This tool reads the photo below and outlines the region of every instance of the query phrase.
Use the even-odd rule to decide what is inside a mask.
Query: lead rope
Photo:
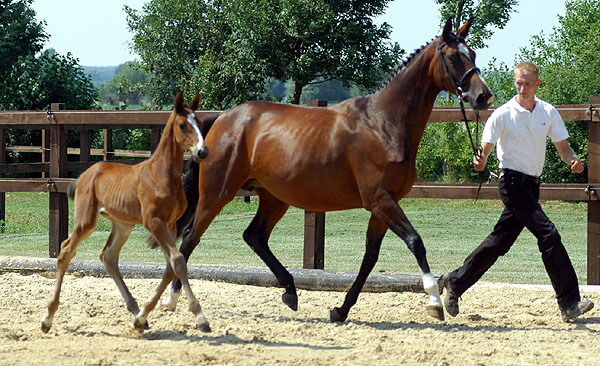
[[[476,148],[471,132],[469,124],[469,119],[467,118],[462,95],[462,90],[458,87],[458,97],[461,110],[468,134],[473,152],[475,157],[481,157],[482,151],[481,146]],[[484,171],[482,171],[477,174],[480,180],[478,188],[476,194],[475,203],[478,199],[478,197],[481,190],[484,178]],[[479,114],[480,113],[476,112],[476,135],[479,135],[478,131],[479,121]]]

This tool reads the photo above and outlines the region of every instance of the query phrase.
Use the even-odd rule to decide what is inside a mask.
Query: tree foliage
[[[35,18],[35,12],[29,7],[34,0],[0,0],[0,88],[3,79],[5,79],[10,72],[12,67],[20,57],[31,55],[40,51],[48,37],[44,30],[45,22],[37,22]]]
[[[150,92],[157,103],[169,102],[176,89],[199,90],[203,96],[204,107],[222,109],[247,100],[265,98],[264,92],[267,82],[273,79],[285,81],[292,80],[295,84],[293,101],[299,102],[304,85],[340,78],[346,85],[356,84],[366,89],[375,87],[381,80],[381,72],[390,72],[403,52],[398,45],[386,41],[390,32],[389,24],[375,25],[373,17],[382,14],[389,0],[367,1],[313,0],[231,0],[227,1],[209,0],[151,0],[139,11],[126,7],[129,27],[134,34],[133,48],[140,56],[143,67],[152,75]]]
[[[441,25],[449,18],[453,19],[455,31],[470,18],[474,19],[469,35],[469,44],[473,49],[487,48],[486,42],[494,33],[491,28],[503,29],[510,18],[511,14],[518,3],[518,0],[479,0],[476,4],[474,0],[435,0],[436,3],[440,5]]]

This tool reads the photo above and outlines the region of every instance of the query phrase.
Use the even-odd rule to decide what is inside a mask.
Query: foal
[[[198,325],[203,331],[210,332],[210,327],[188,283],[186,261],[176,247],[175,226],[176,221],[186,209],[187,203],[181,184],[184,148],[189,148],[196,163],[206,157],[208,152],[194,112],[199,105],[199,94],[195,96],[188,108],[184,103],[181,91],[176,97],[173,110],[166,125],[157,149],[150,159],[133,166],[108,162],[99,162],[91,167],[69,186],[68,195],[74,199],[75,208],[73,232],[62,244],[57,263],[57,277],[54,295],[48,305],[48,313],[42,321],[42,332],[48,332],[59,303],[59,296],[64,276],[78,245],[90,235],[96,227],[99,214],[108,218],[112,224],[112,231],[99,256],[109,274],[115,282],[126,303],[128,310],[135,315],[134,328],[142,332],[147,325],[146,320],[148,313],[152,311],[169,282],[176,276],[182,283],[189,300],[189,309],[196,317]],[[119,253],[135,225],[143,224],[150,232],[163,251],[167,262],[166,270],[156,292],[141,310],[125,284],[118,267]]]

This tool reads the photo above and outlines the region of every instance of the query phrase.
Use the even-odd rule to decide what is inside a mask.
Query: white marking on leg
[[[181,294],[181,292],[175,292],[171,290],[167,299],[164,300],[163,305],[167,310],[169,310],[173,311],[176,309],[177,303]]]
[[[429,295],[430,299],[428,306],[442,307],[442,302],[440,297],[438,284],[434,277],[431,273],[424,273],[422,278],[423,280],[423,285],[425,292]]]

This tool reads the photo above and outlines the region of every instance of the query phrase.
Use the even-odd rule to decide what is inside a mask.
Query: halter
[[[459,43],[464,41],[464,37],[453,37],[442,43],[440,38],[438,41],[438,53],[444,67],[460,99],[462,99],[463,88],[462,88],[465,80],[471,73],[476,72],[481,75],[480,69],[474,66],[465,72],[458,82],[456,80],[450,71],[450,69],[442,52],[442,48],[451,42],[455,41]],[[474,63],[471,58],[469,54],[463,50],[459,48],[459,53],[466,57],[469,62],[474,65]]]
[[[465,80],[471,73],[476,72],[480,75],[481,73],[480,69],[475,66],[466,71],[464,75],[460,79],[458,83],[450,71],[448,64],[442,52],[442,48],[450,42],[456,41],[457,43],[464,42],[464,37],[453,37],[442,43],[440,38],[438,41],[438,53],[444,67],[456,91],[458,97],[461,110],[468,134],[473,152],[476,157],[480,157],[482,153],[482,147],[477,147],[476,149],[469,125],[469,119],[467,118],[463,100],[463,90],[462,88]],[[476,195],[475,201],[477,201],[482,185],[484,176],[484,172],[482,171],[477,174],[480,178],[480,181]],[[469,53],[459,47],[459,53],[466,57],[469,62],[473,65],[475,65]],[[478,135],[479,114],[476,110],[476,134]]]

